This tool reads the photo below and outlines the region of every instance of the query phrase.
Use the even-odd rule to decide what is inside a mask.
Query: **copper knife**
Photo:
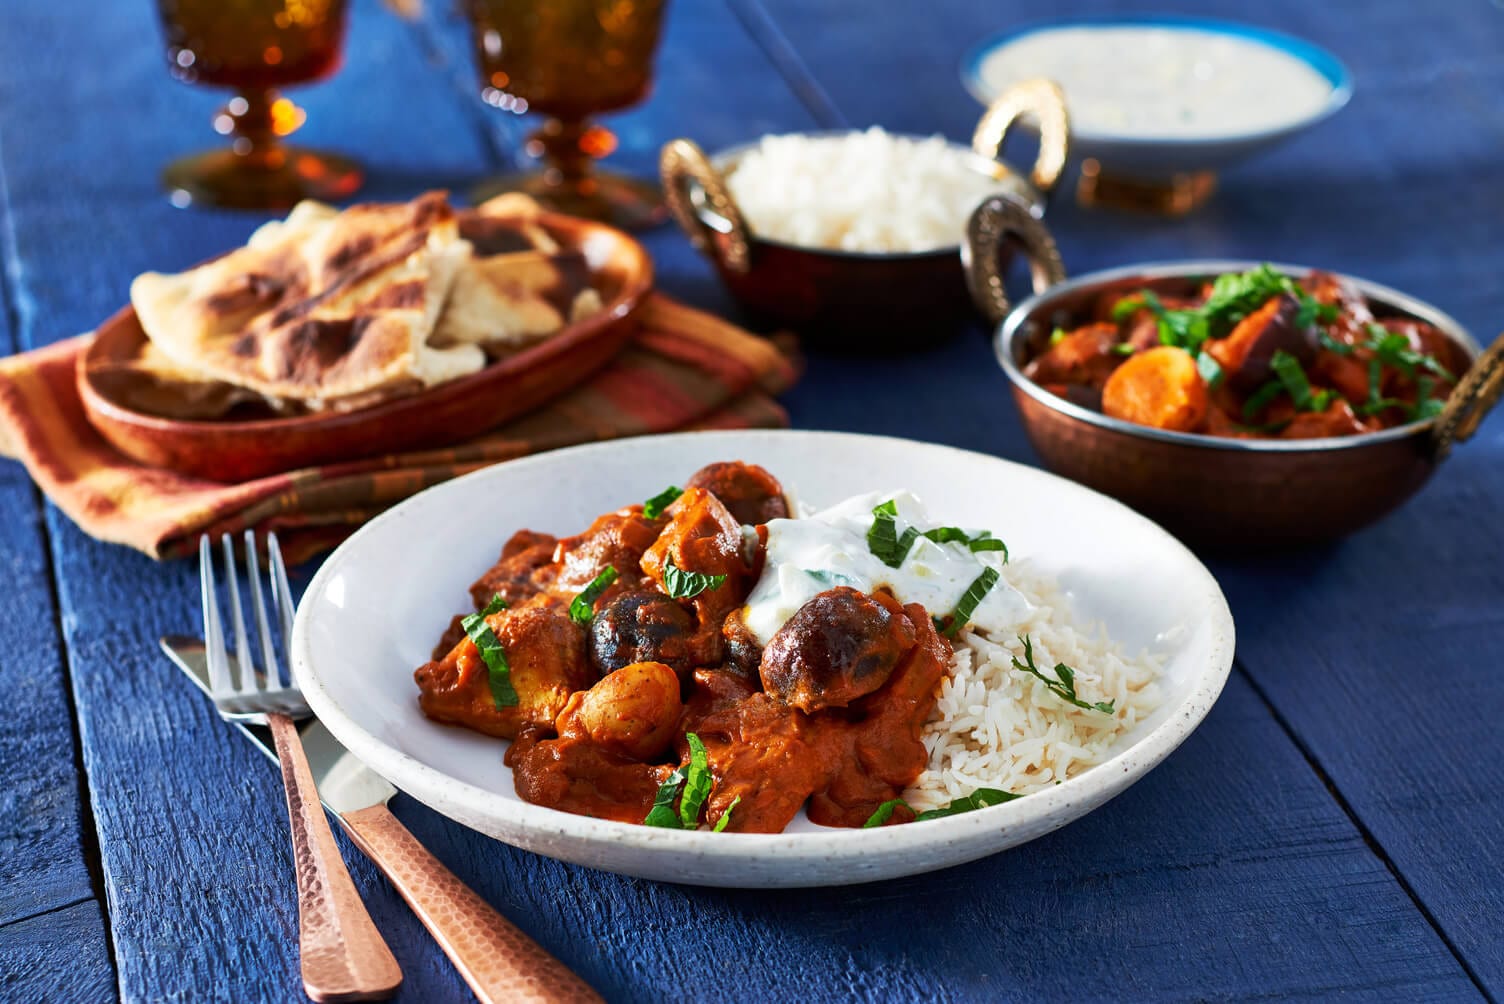
[[[343,747],[317,719],[310,717],[297,725],[321,800],[356,844],[387,877],[449,957],[481,1002],[596,1002],[602,999],[590,986],[502,916],[426,850],[386,806],[398,790]],[[202,641],[184,636],[161,637],[161,648],[207,697],[209,690],[207,666]],[[277,758],[269,729],[236,721],[232,723],[274,762]]]

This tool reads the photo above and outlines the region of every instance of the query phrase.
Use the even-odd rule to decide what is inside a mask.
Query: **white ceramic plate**
[[[1205,566],[1161,528],[1105,496],[1041,471],[975,453],[898,439],[818,432],[757,431],[678,434],[572,448],[502,464],[427,490],[371,522],[336,551],[316,574],[299,607],[292,639],[294,671],[312,709],[337,738],[398,788],[460,823],[519,847],[583,865],[654,879],[709,885],[759,887],[849,884],[913,874],[966,862],[1031,840],[1076,819],[1121,792],[1175,749],[1206,715],[1224,685],[1233,655],[1233,623],[1223,595]],[[802,818],[777,835],[672,831],[587,818],[525,803],[516,795],[500,741],[428,721],[419,711],[413,675],[455,612],[468,609],[468,585],[493,563],[506,537],[520,527],[565,534],[583,529],[593,517],[681,482],[704,463],[734,458],[763,464],[804,502],[822,506],[856,493],[904,487],[918,492],[937,521],[991,527],[1009,544],[1013,558],[1057,576],[1083,619],[1100,620],[1131,652],[1147,646],[1165,655],[1162,707],[1122,738],[1112,759],[1054,788],[1003,805],[932,821],[867,830],[821,829]]]

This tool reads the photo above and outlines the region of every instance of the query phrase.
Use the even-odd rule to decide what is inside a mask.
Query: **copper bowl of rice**
[[[918,348],[954,333],[971,312],[962,260],[965,225],[975,205],[991,197],[1005,204],[1006,235],[1041,259],[1052,249],[1038,220],[1064,165],[1069,123],[1057,87],[1035,80],[1003,94],[979,122],[971,148],[936,137],[897,136],[880,130],[808,132],[771,136],[707,156],[691,139],[676,139],[663,148],[660,164],[668,205],[682,229],[715,266],[728,290],[755,321],[798,330],[810,343],[853,348]],[[996,158],[1010,128],[1024,114],[1042,122],[1040,152],[1032,171],[1022,174]]]

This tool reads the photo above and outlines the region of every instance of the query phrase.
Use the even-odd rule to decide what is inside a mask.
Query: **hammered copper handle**
[[[498,913],[434,857],[382,803],[341,815],[343,822],[355,842],[378,865],[421,920],[482,1002],[596,1002],[602,1000],[590,986]]]
[[[291,826],[299,909],[301,973],[308,996],[318,1002],[384,999],[393,995],[403,980],[399,966],[367,912],[340,855],[321,804],[295,724],[285,715],[274,713],[266,715],[281,766]]]
[[[1046,194],[1056,186],[1064,170],[1069,146],[1069,117],[1062,91],[1054,82],[1042,77],[1021,82],[1005,91],[992,102],[977,124],[972,141],[973,151],[988,159],[997,160],[1009,132],[1022,116],[1031,115],[1038,121],[1040,132],[1039,150],[1029,178],[1034,186]]]
[[[1434,456],[1439,462],[1448,455],[1455,444],[1469,439],[1487,414],[1504,396],[1504,334],[1501,334],[1473,363],[1449,396],[1446,404],[1433,426],[1432,439]]]
[[[745,219],[726,188],[724,181],[699,146],[689,139],[677,139],[665,144],[660,155],[660,174],[668,208],[695,247],[730,271],[743,274],[750,269],[750,247]],[[699,217],[691,200],[688,184],[692,180],[703,190],[712,210],[728,222],[729,232],[722,235]]]
[[[1006,293],[1003,260],[1006,242],[1010,237],[1022,244],[1030,268],[1033,290],[1038,293],[1063,280],[1066,273],[1057,245],[1049,231],[1032,213],[1030,207],[1014,195],[1004,193],[990,196],[974,210],[967,222],[966,240],[961,249],[967,284],[974,302],[983,315],[994,325],[1000,323],[1012,309]]]

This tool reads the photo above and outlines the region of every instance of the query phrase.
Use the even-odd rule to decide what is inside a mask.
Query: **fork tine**
[[[222,534],[221,541],[227,580],[231,618],[235,644],[235,657],[239,672],[239,687],[244,692],[254,692],[258,689],[253,662],[250,652],[238,584],[237,566],[233,549],[233,537],[229,534]]]
[[[247,529],[245,536],[248,586],[251,595],[253,611],[261,641],[264,674],[271,689],[280,688],[282,681],[281,674],[263,594],[265,589],[261,576],[254,532]]]
[[[226,695],[231,691],[227,661],[216,596],[212,549],[209,536],[205,535],[200,538],[199,556],[201,588],[201,601],[204,629],[206,654],[211,690],[216,698]]]
[[[294,607],[284,561],[277,536],[274,532],[269,534],[267,539],[268,557],[272,581],[273,601],[278,617],[284,651],[290,651],[294,612]],[[291,678],[291,667],[289,662],[288,673]]]

